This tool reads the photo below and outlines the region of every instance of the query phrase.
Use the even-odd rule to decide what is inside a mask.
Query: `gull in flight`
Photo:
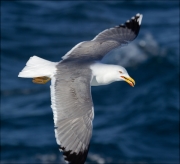
[[[26,64],[23,70],[19,73],[18,77],[29,78],[33,78],[33,83],[44,84],[51,80],[51,107],[53,112],[55,135],[56,140],[60,150],[63,153],[64,159],[67,163],[74,164],[84,164],[87,157],[93,127],[92,123],[94,116],[94,110],[91,92],[91,86],[106,85],[116,81],[125,81],[134,88],[135,82],[129,75],[125,68],[121,66],[101,63],[102,58],[109,52],[114,49],[135,39],[139,32],[143,15],[141,14],[136,14],[135,16],[125,22],[125,23],[103,31],[96,36],[92,41],[84,41],[79,43],[63,56],[61,62],[51,62],[35,56],[31,57]]]

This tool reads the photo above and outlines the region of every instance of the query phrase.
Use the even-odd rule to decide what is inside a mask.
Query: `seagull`
[[[39,84],[44,84],[51,80],[51,84],[50,88],[51,92],[51,107],[53,112],[55,136],[57,144],[59,145],[59,149],[63,154],[65,162],[72,164],[84,164],[88,153],[93,126],[92,122],[94,118],[94,110],[91,92],[91,86],[106,85],[116,81],[124,81],[134,88],[135,82],[129,75],[125,68],[119,65],[105,64],[101,62],[105,55],[112,50],[129,42],[134,40],[137,36],[139,32],[143,15],[138,13],[129,20],[128,20],[123,24],[105,30],[99,33],[93,40],[81,42],[75,46],[63,56],[61,62],[53,62],[34,56],[30,58],[23,69],[19,74],[18,77],[27,78],[33,78],[32,82]]]

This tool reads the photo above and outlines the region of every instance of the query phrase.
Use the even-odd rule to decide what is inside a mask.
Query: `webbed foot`
[[[39,77],[33,78],[32,82],[34,83],[41,84],[45,84],[51,79],[49,77],[43,76],[44,77]]]

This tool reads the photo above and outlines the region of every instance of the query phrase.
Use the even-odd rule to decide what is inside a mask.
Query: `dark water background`
[[[94,129],[89,152],[86,163],[102,164],[106,163],[139,164],[150,164],[154,163],[161,164],[175,164],[179,163],[179,57],[179,1],[173,1],[168,2],[162,1],[151,1],[145,2],[141,1],[97,2],[73,2],[69,1],[65,2],[49,1],[1,1],[1,158],[0,160],[1,164],[20,163],[36,164],[53,163],[63,163],[62,156],[59,152],[58,147],[55,140],[53,124],[53,115],[50,106],[50,96],[49,83],[45,85],[34,85],[30,79],[17,78],[18,74],[25,65],[26,62],[31,56],[36,55],[45,59],[53,61],[59,61],[63,55],[79,42],[86,40],[90,40],[97,34],[103,30],[114,26],[123,23],[137,13],[143,13],[143,17],[142,26],[138,38],[127,46],[114,51],[104,59],[104,62],[123,65],[136,82],[134,89],[124,82],[116,82],[107,86],[93,87],[92,93],[95,109]]]

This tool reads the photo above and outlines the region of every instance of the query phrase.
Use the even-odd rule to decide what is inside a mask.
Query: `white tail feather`
[[[30,58],[26,64],[26,65],[23,69],[19,74],[18,77],[29,78],[39,77],[46,76],[51,78],[54,74],[56,72],[56,68],[57,62],[52,62],[41,58],[36,56],[34,56]]]

